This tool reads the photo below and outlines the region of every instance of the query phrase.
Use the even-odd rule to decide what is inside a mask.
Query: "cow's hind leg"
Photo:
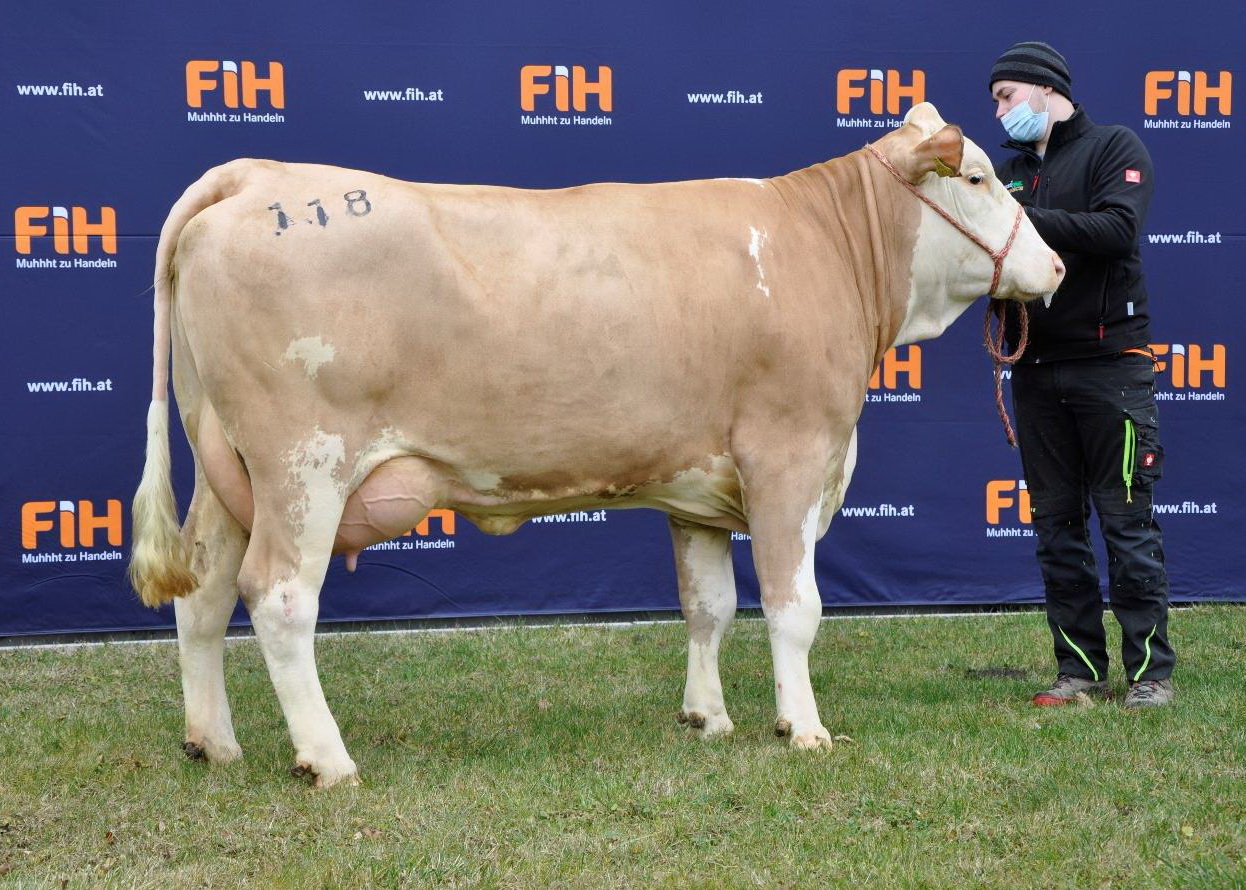
[[[731,556],[729,531],[690,523],[671,517],[670,521],[681,606],[688,632],[687,679],[679,719],[704,739],[730,733],[734,726],[725,707],[718,663],[720,643],[735,614],[736,594]]]
[[[346,751],[337,725],[326,703],[315,664],[314,639],[320,593],[344,501],[333,473],[334,461],[325,459],[325,448],[308,446],[308,459],[299,466],[299,484],[271,487],[253,473],[256,502],[255,524],[238,579],[296,751],[295,775],[314,775],[318,788],[357,780],[357,767]]]
[[[814,548],[819,535],[823,503],[824,475],[810,471],[826,466],[822,461],[811,463],[806,456],[794,454],[756,466],[742,468],[752,548],[771,645],[777,706],[776,735],[789,736],[792,748],[830,748],[832,739],[820,720],[810,680],[808,654],[820,623],[821,601],[814,573]]]
[[[242,755],[236,741],[224,682],[223,659],[226,629],[238,598],[237,577],[245,546],[245,532],[219,502],[199,471],[195,491],[183,531],[200,586],[190,594],[174,600],[185,710],[185,752],[193,759],[205,758],[214,762],[228,762]]]

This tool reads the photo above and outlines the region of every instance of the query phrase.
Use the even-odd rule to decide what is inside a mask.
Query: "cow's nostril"
[[[1064,265],[1058,254],[1052,253],[1054,268],[1057,275],[1063,277],[1066,271],[1066,270]]]

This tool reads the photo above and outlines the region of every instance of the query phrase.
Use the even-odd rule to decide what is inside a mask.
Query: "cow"
[[[689,637],[681,720],[701,738],[731,732],[718,669],[719,644],[736,610],[730,533],[749,533],[772,651],[778,734],[799,750],[830,747],[810,683],[808,653],[822,614],[813,551],[842,502],[856,459],[856,427],[872,372],[890,347],[937,336],[980,295],[1024,302],[1052,295],[1064,269],[995,176],[985,153],[924,102],[910,110],[903,124],[861,150],[775,178],[590,185],[554,190],[410,183],[345,168],[242,159],[211,169],[177,200],[160,232],[155,269],[153,383],[144,471],[134,501],[130,580],[146,605],[175,601],[189,756],[224,762],[240,756],[222,676],[223,635],[239,595],[247,607],[295,747],[295,772],[325,786],[359,779],[319,684],[313,645],[320,589],[332,554],[344,554],[350,569],[363,548],[407,532],[434,508],[452,509],[489,534],[509,534],[531,517],[589,508],[653,508],[668,513],[680,601]],[[194,455],[196,486],[182,527],[171,483],[168,390],[170,363],[177,406]]]

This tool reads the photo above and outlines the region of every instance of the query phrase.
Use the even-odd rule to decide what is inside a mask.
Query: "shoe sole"
[[[1035,695],[1032,700],[1032,704],[1036,707],[1045,708],[1066,706],[1076,700],[1074,699],[1066,698],[1055,696]]]
[[[1044,708],[1065,706],[1078,703],[1080,700],[1079,696],[1083,696],[1092,701],[1109,701],[1113,698],[1110,692],[1105,692],[1094,694],[1082,692],[1070,697],[1062,697],[1053,695],[1037,694],[1031,700],[1033,706]]]

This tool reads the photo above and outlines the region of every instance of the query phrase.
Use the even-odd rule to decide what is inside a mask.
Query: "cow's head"
[[[921,204],[921,219],[914,251],[912,282],[915,299],[947,305],[910,306],[923,314],[944,315],[962,310],[965,303],[990,291],[997,265],[987,251],[957,227],[963,228],[992,250],[999,251],[1007,244],[1017,222],[1018,204],[997,178],[985,153],[955,126],[945,123],[933,105],[921,102],[909,111],[902,126],[874,144],[900,176],[956,221],[954,226],[929,205]],[[1001,266],[994,296],[1022,301],[1051,297],[1063,278],[1064,265],[1022,213],[1016,233]]]

